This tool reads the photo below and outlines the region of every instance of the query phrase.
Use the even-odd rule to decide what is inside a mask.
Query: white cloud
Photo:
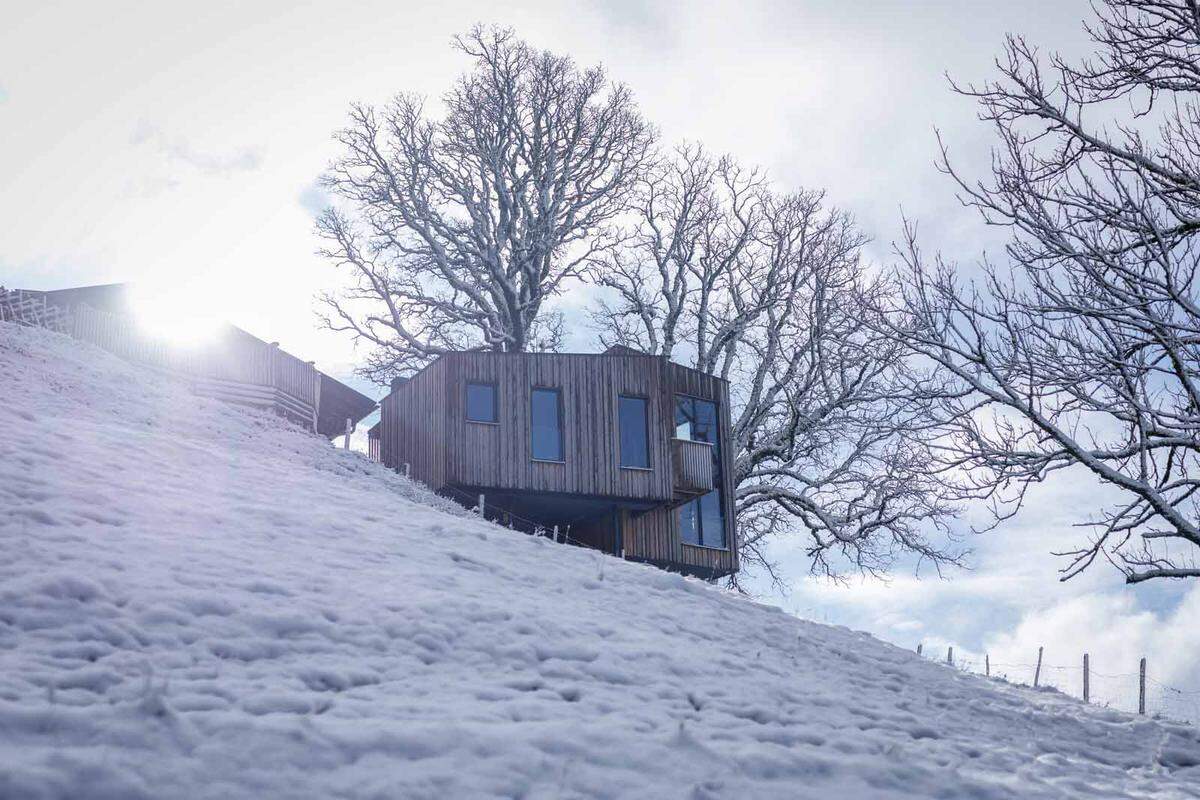
[[[1092,676],[1092,699],[1128,709],[1136,704],[1137,676],[1140,658],[1147,658],[1149,710],[1188,718],[1200,722],[1191,693],[1200,693],[1200,627],[1195,623],[1200,616],[1200,586],[1192,586],[1179,604],[1169,611],[1156,611],[1140,607],[1134,594],[1118,591],[1085,594],[1025,615],[1014,629],[990,636],[983,647],[996,664],[1028,664],[1036,662],[1038,647],[1044,648],[1044,681],[1077,695],[1081,693],[1083,653],[1089,653]],[[1012,669],[1013,676],[1029,681],[1029,667]],[[1185,694],[1176,694],[1163,686],[1183,690]]]
[[[149,147],[165,158],[171,166],[183,165],[193,168],[201,174],[225,176],[234,173],[257,170],[263,163],[263,150],[258,147],[243,147],[227,152],[216,152],[197,149],[184,138],[167,134],[160,128],[142,120],[135,128],[130,139],[132,145]]]

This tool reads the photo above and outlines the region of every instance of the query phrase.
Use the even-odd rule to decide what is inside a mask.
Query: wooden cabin
[[[570,541],[673,570],[712,579],[738,571],[732,480],[728,384],[723,379],[624,347],[598,354],[462,352],[444,355],[410,378],[397,380],[381,403],[378,452],[381,462],[466,505],[475,506],[482,497],[485,516],[525,529],[557,530]]]

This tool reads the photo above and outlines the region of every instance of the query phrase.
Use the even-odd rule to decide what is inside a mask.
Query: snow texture
[[[849,630],[802,621],[691,579],[488,525],[396,475],[269,416],[193,397],[184,386],[62,337],[0,323],[0,798],[410,798],[491,797],[552,798],[887,798],[1200,797],[1200,741],[1196,729],[1089,706],[1054,692],[1037,692],[962,673]]]

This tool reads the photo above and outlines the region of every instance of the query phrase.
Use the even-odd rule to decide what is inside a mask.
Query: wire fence
[[[497,505],[487,499],[485,495],[474,495],[452,486],[446,486],[441,490],[472,511],[495,523],[533,535],[552,539],[557,542],[584,547],[592,547],[590,543],[571,536],[571,525],[583,518],[572,520],[562,525],[548,526],[542,523],[517,514],[509,509]]]
[[[1110,673],[1096,670],[1089,655],[1083,655],[1077,665],[1052,664],[1042,658],[1044,650],[1040,648],[1036,662],[993,662],[989,655],[965,657],[954,653],[953,647],[948,648],[944,660],[939,652],[925,651],[922,643],[917,648],[917,653],[931,660],[942,661],[953,668],[1016,684],[1055,690],[1105,707],[1200,725],[1200,690],[1186,690],[1159,682],[1148,673],[1145,659],[1141,660],[1138,671]],[[549,527],[489,501],[485,495],[475,495],[449,485],[441,490],[461,504],[492,522],[559,542],[590,548],[592,544],[571,536],[571,521],[564,525]]]
[[[945,663],[953,668],[1020,685],[1051,689],[1105,707],[1200,725],[1200,690],[1188,690],[1164,684],[1153,677],[1146,659],[1141,659],[1132,672],[1096,670],[1096,660],[1083,654],[1076,665],[1053,664],[1044,658],[1044,649],[1039,649],[1038,658],[1027,662],[992,661],[988,655],[962,657],[948,647],[946,653],[927,651],[919,644],[917,652],[927,658]]]

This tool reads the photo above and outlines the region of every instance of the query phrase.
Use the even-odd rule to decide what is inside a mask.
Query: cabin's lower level
[[[633,502],[621,499],[537,492],[501,491],[478,487],[448,487],[439,493],[462,504],[475,508],[482,499],[485,518],[519,530],[549,534],[557,530],[561,541],[598,550],[665,569],[711,580],[736,572],[734,555],[728,547],[708,547],[683,541],[681,529],[686,523],[687,508],[683,506]]]

